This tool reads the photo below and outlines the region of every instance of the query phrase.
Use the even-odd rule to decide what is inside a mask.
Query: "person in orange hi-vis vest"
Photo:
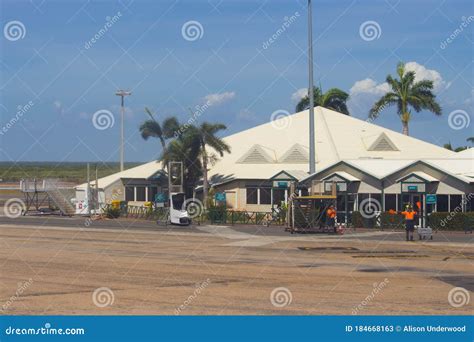
[[[406,237],[406,241],[413,241],[414,226],[414,222],[416,213],[411,206],[412,205],[408,205],[406,209],[406,210],[401,213],[405,217]]]
[[[330,205],[326,212],[327,220],[327,224],[328,226],[333,228],[335,233],[336,233],[335,221],[336,215],[336,210],[333,205]]]

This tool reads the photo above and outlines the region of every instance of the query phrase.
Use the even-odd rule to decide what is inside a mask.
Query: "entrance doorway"
[[[418,212],[419,221],[418,224],[419,225],[423,227],[425,224],[425,212],[426,210],[424,202],[424,194],[422,193],[403,193],[402,195],[401,208],[402,211],[405,210],[407,205],[411,205],[411,206],[414,210]],[[416,221],[414,225],[417,225]]]

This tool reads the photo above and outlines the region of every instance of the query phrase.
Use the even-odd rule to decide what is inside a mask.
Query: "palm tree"
[[[408,124],[411,118],[411,111],[409,107],[413,108],[417,112],[423,110],[427,110],[437,115],[442,115],[441,106],[436,102],[436,97],[433,93],[433,81],[429,80],[422,80],[415,83],[415,71],[405,71],[405,64],[401,61],[397,66],[397,72],[399,79],[395,78],[388,74],[386,81],[392,89],[384,95],[374,104],[369,113],[369,119],[376,119],[382,111],[387,107],[397,105],[397,113],[401,120],[403,128],[403,134],[409,135],[409,131]]]
[[[315,107],[320,106],[329,109],[348,115],[350,115],[347,106],[347,101],[349,97],[349,94],[337,88],[333,88],[324,93],[321,88],[313,87],[314,100]],[[299,101],[296,107],[296,112],[300,112],[309,108],[309,97],[310,96],[306,95]]]
[[[139,129],[141,133],[142,138],[146,140],[151,137],[158,138],[164,151],[166,147],[166,140],[172,138],[179,128],[179,124],[178,120],[174,117],[169,117],[165,119],[161,125],[154,117],[153,114],[149,109],[145,107],[145,111],[151,118],[142,123]]]
[[[202,174],[202,168],[199,156],[199,145],[193,142],[197,139],[186,130],[183,134],[179,135],[177,139],[170,141],[164,150],[159,160],[165,165],[167,165],[172,161],[181,161],[183,164],[184,182],[183,186],[186,193],[190,187],[194,187],[197,183]],[[188,192],[186,195],[190,195]]]
[[[203,202],[205,206],[207,202],[209,184],[208,181],[208,168],[209,164],[214,164],[218,157],[208,150],[213,150],[218,153],[221,158],[225,152],[230,153],[230,147],[222,138],[215,136],[218,132],[227,128],[224,124],[217,123],[215,124],[204,122],[199,127],[192,126],[187,130],[189,135],[188,136],[192,143],[191,143],[194,147],[199,149],[199,154],[201,162],[203,182]]]
[[[443,147],[451,151],[458,152],[466,150],[469,147],[465,146],[460,146],[456,148],[453,148],[452,144],[450,142],[443,144]]]
[[[443,148],[447,149],[451,151],[453,151],[453,148],[451,143],[449,141],[447,144],[446,142],[443,146]]]

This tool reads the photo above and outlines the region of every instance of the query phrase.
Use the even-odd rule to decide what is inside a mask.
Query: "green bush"
[[[107,218],[111,218],[112,219],[120,217],[121,212],[120,208],[115,208],[111,206],[107,206],[104,211],[104,215],[105,214]]]
[[[404,229],[405,227],[405,220],[403,215],[401,214],[392,214],[388,212],[382,212],[380,216],[380,224],[381,228],[396,229]]]
[[[436,230],[445,230],[449,231],[458,230],[474,230],[474,212],[433,212],[428,217],[428,225],[432,228]]]
[[[364,219],[360,212],[359,211],[355,211],[353,212],[352,213],[351,220],[350,220],[352,227],[357,228],[363,228],[364,226]]]
[[[351,223],[352,227],[357,228],[371,228],[394,229],[400,229],[405,227],[404,223],[404,219],[403,215],[399,214],[391,214],[388,212],[382,212],[379,217],[363,217],[359,211],[353,211],[351,219]]]

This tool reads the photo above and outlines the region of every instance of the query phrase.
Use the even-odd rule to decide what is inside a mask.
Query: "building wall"
[[[117,180],[117,181],[113,183],[104,189],[105,197],[105,201],[108,205],[109,204],[114,200],[118,200],[123,201],[125,200],[125,189],[123,184],[121,180]]]
[[[467,184],[456,178],[448,175],[423,163],[418,163],[420,164],[413,165],[390,176],[385,181],[385,193],[389,193],[400,194],[400,183],[395,182],[404,176],[413,172],[423,172],[440,181],[437,183],[432,183],[427,186],[426,193],[439,194],[462,194],[469,193],[474,191],[474,185],[470,184]]]
[[[258,186],[259,184],[263,184],[268,185],[270,181],[262,180],[236,180],[231,182],[221,185],[215,187],[216,191],[221,192],[226,192],[227,208],[235,210],[241,210],[263,212],[271,212],[272,204],[247,204],[247,186]]]

